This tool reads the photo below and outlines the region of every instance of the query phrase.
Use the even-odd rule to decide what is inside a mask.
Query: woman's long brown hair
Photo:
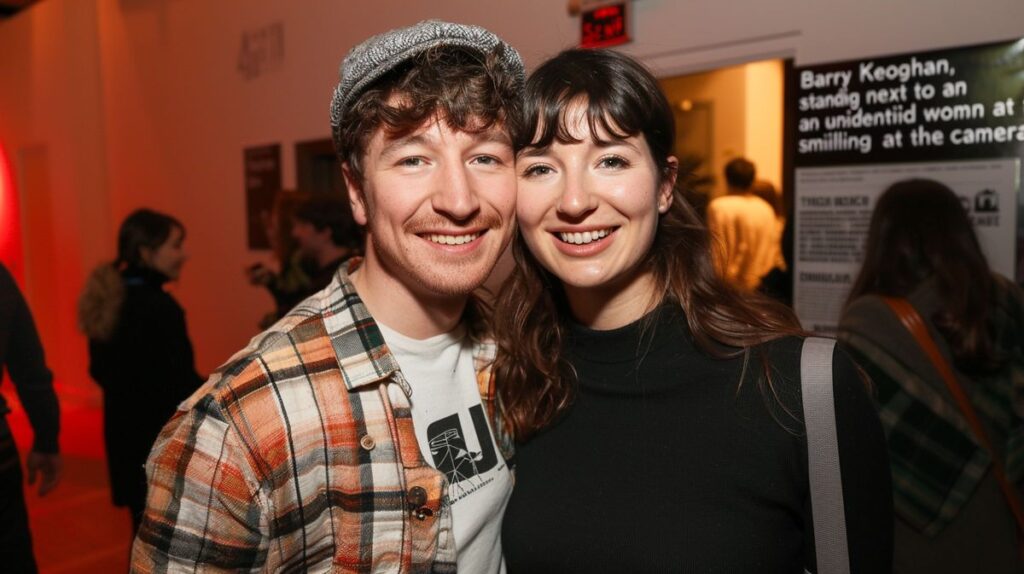
[[[863,264],[846,303],[868,294],[907,297],[927,280],[933,280],[942,304],[931,319],[948,342],[957,367],[967,372],[983,373],[998,370],[1007,359],[999,354],[991,325],[995,288],[992,274],[964,208],[959,199],[948,187],[934,180],[910,179],[894,183],[880,196],[872,215]]]
[[[635,60],[611,50],[566,50],[538,68],[528,81],[524,113],[512,130],[516,149],[545,148],[555,142],[575,142],[566,125],[565,110],[577,101],[585,104],[591,134],[605,133],[616,139],[642,134],[664,179],[675,175],[669,162],[675,135],[673,114],[654,77]],[[558,419],[572,403],[577,389],[574,371],[563,355],[569,308],[559,280],[544,269],[528,250],[520,234],[512,247],[517,267],[497,298],[492,321],[499,354],[495,367],[498,384],[498,395],[506,428],[521,442]],[[675,189],[671,208],[660,218],[654,243],[642,264],[652,271],[656,284],[654,293],[682,307],[697,347],[718,359],[738,356],[753,346],[788,335],[804,334],[791,310],[765,297],[740,293],[717,276],[713,266],[707,229],[679,189]],[[767,357],[760,356],[765,375],[758,380],[765,398],[773,401],[774,394]]]

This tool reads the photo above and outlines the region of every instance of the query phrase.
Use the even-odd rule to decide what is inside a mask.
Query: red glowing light
[[[626,13],[626,2],[596,7],[581,14],[581,47],[588,48],[606,47],[625,43],[631,40],[628,31]]]
[[[8,155],[4,146],[0,143],[0,261],[6,265],[16,279],[20,281],[22,277],[22,255],[18,195],[15,185]]]

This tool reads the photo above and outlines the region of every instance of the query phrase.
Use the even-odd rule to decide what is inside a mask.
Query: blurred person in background
[[[354,221],[350,204],[346,198],[330,195],[315,195],[297,206],[292,219],[292,235],[300,254],[314,263],[311,275],[311,292],[320,291],[329,284],[335,272],[343,261],[360,253],[363,240],[361,228]]]
[[[0,264],[0,371],[6,369],[34,433],[34,443],[25,461],[29,484],[39,483],[38,494],[44,496],[54,489],[61,478],[63,463],[58,450],[59,406],[53,387],[53,377],[45,362],[43,349],[29,308],[16,283],[6,267]],[[33,574],[37,569],[34,557],[22,482],[21,462],[6,416],[11,410],[0,395],[0,571]]]
[[[315,271],[314,263],[299,250],[297,242],[293,235],[293,217],[297,207],[310,200],[311,194],[304,192],[282,190],[277,193],[267,223],[267,233],[274,258],[274,267],[259,263],[253,264],[245,270],[251,284],[265,287],[272,295],[276,309],[262,318],[259,324],[261,329],[265,329],[282,317],[297,304],[317,290],[312,288],[311,274]]]
[[[755,180],[750,189],[751,194],[762,199],[771,206],[778,222],[782,222],[785,218],[783,202],[782,197],[773,184],[766,180]]]
[[[125,219],[119,230],[117,256],[115,261],[98,266],[89,277],[79,301],[79,325],[89,340],[90,374],[104,392],[104,435],[113,504],[128,507],[131,514],[133,530],[137,530],[146,495],[146,480],[143,465],[160,430],[174,412],[178,403],[190,395],[203,382],[194,365],[193,349],[187,332],[184,310],[164,288],[164,284],[178,279],[187,255],[183,248],[185,229],[176,218],[148,209],[138,209]]]
[[[880,197],[872,215],[863,266],[855,282],[839,326],[839,337],[877,385],[880,412],[887,437],[893,478],[895,513],[895,573],[973,573],[998,574],[1024,572],[1018,531],[1009,497],[1019,500],[1024,469],[1024,294],[1018,286],[991,271],[960,200],[948,187],[934,180],[916,179],[895,183]],[[925,327],[915,337],[898,316],[900,301],[908,303]],[[987,440],[977,434],[968,419],[976,415]],[[935,360],[926,351],[928,337],[938,350]],[[939,373],[951,366],[952,385]],[[961,390],[969,406],[965,410],[956,398]],[[1007,492],[1000,483],[1000,474],[1005,475]]]
[[[714,251],[716,266],[723,277],[743,290],[750,291],[757,289],[762,279],[780,260],[779,249],[780,229],[773,206],[753,193],[756,169],[753,163],[743,158],[735,158],[727,164],[724,171],[727,185],[727,194],[712,200],[708,206],[706,220],[714,241]]]
[[[776,252],[776,259],[770,270],[762,276],[758,290],[762,293],[787,305],[791,305],[792,275],[785,257],[786,217],[783,198],[772,183],[766,180],[756,180],[751,187],[751,193],[762,199],[772,207],[775,217],[777,239],[773,242],[779,246]]]

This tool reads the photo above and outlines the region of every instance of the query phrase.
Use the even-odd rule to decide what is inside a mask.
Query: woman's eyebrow
[[[594,144],[598,147],[603,148],[607,148],[619,146],[627,147],[635,151],[639,152],[640,148],[632,142],[627,139],[611,139],[594,140]]]
[[[543,156],[547,154],[551,146],[535,147],[531,146],[525,148],[519,152],[518,157],[538,157]]]

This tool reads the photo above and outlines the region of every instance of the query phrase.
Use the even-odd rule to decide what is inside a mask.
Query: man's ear
[[[673,192],[678,174],[678,159],[674,156],[670,156],[667,160],[666,172],[660,185],[657,200],[657,205],[659,213],[665,214],[672,204],[674,195]]]
[[[348,162],[344,162],[341,167],[348,194],[354,221],[361,226],[366,226],[368,221],[367,214],[368,211],[365,200],[365,194],[361,184],[355,176],[351,167]]]

